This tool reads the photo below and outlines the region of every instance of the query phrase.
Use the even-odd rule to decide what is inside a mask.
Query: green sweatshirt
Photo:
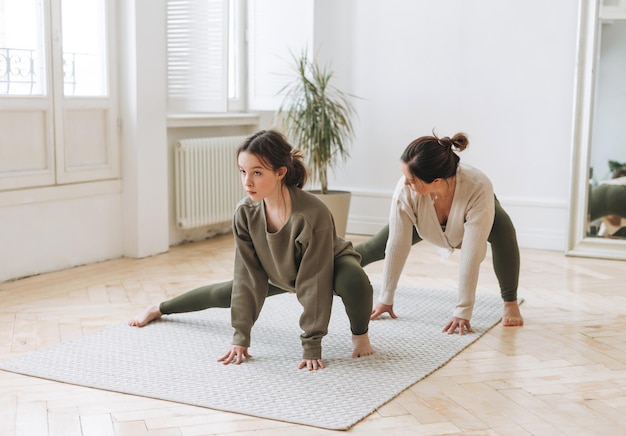
[[[236,246],[234,277],[231,305],[231,320],[234,331],[233,345],[250,346],[251,329],[258,317],[268,292],[268,283],[295,293],[303,308],[300,320],[303,359],[321,359],[321,338],[327,334],[333,296],[334,258],[345,255],[358,256],[351,243],[337,236],[332,215],[326,206],[313,194],[297,188],[290,188],[292,210],[290,218],[282,229],[275,233],[268,233],[263,202],[254,202],[247,197],[238,204],[233,220],[233,229]]]

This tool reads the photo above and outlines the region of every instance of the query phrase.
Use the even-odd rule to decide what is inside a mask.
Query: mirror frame
[[[589,191],[592,120],[593,116],[596,75],[596,61],[599,35],[600,7],[601,0],[581,0],[579,15],[578,54],[577,52],[574,102],[573,139],[570,198],[570,221],[566,254],[570,256],[589,257],[626,260],[626,239],[612,239],[586,236],[587,232],[587,210]]]

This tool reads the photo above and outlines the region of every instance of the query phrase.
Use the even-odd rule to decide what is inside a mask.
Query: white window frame
[[[229,20],[229,24],[234,22],[234,28],[229,28],[229,34],[232,38],[229,42],[228,57],[232,56],[235,64],[234,71],[230,71],[229,65],[228,86],[233,85],[237,92],[235,96],[228,96],[228,112],[244,112],[248,109],[247,104],[247,42],[246,38],[247,28],[247,0],[230,0],[231,7],[229,13],[234,12],[234,20]],[[232,79],[235,83],[229,83]]]
[[[0,95],[0,117],[14,115],[26,121],[28,116],[43,116],[43,121],[40,125],[42,144],[37,144],[39,156],[45,156],[43,168],[0,172],[0,192],[19,189],[56,186],[73,183],[115,179],[120,177],[116,71],[115,56],[115,1],[105,1],[107,74],[108,82],[106,95],[101,97],[84,97],[64,96],[63,81],[63,55],[61,31],[61,0],[42,0],[43,8],[43,26],[46,66],[45,95]],[[95,153],[102,158],[97,162],[81,162],[80,142],[92,141],[100,149]],[[86,116],[98,122],[98,129],[79,131],[80,121]],[[0,142],[0,147],[10,150],[11,144]],[[69,146],[73,137],[74,147]],[[76,121],[72,124],[72,116]]]

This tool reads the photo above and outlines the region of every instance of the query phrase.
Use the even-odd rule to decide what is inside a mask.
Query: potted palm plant
[[[304,50],[300,56],[293,55],[296,74],[293,80],[278,92],[284,97],[276,115],[290,141],[305,153],[312,181],[319,182],[320,189],[313,191],[330,209],[333,214],[338,234],[344,237],[347,224],[351,193],[346,191],[328,190],[328,177],[329,169],[333,169],[346,161],[349,156],[349,146],[354,134],[351,118],[355,115],[355,110],[349,99],[350,95],[343,92],[331,84],[334,72],[327,66],[320,66],[315,58],[310,58]]]

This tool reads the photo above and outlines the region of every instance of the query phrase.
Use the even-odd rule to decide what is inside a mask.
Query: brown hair
[[[275,130],[261,130],[246,139],[242,145],[237,150],[236,156],[243,152],[247,152],[256,156],[265,165],[273,170],[277,170],[283,166],[287,168],[283,183],[288,186],[295,186],[302,189],[308,178],[308,173],[303,161],[304,157],[302,151],[291,146],[283,134]]]
[[[401,160],[406,163],[412,175],[427,183],[431,183],[437,178],[448,178],[455,175],[460,158],[454,151],[462,151],[468,146],[469,142],[467,136],[463,133],[457,133],[451,138],[447,136],[442,138],[437,137],[433,132],[433,136],[423,136],[411,142],[406,148],[401,156]]]

